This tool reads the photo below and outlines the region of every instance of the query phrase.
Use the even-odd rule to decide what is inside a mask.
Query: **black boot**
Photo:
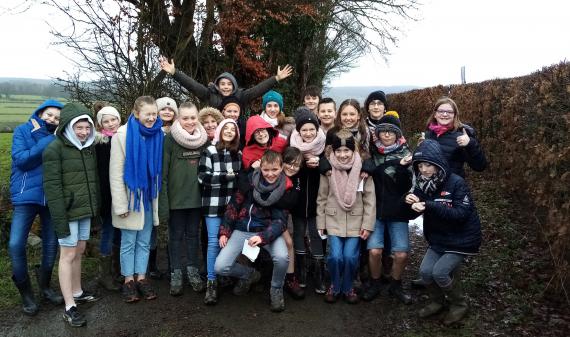
[[[389,294],[398,299],[404,304],[408,305],[412,303],[412,298],[410,294],[403,289],[402,284],[402,280],[398,280],[392,279],[389,288]]]
[[[362,299],[365,301],[371,301],[375,299],[381,292],[382,288],[382,282],[380,278],[377,279],[371,278],[369,284],[369,285],[362,295]]]
[[[148,267],[148,273],[150,278],[152,279],[159,280],[163,278],[164,277],[164,273],[163,273],[158,269],[157,262],[157,249],[151,249],[149,254]]]
[[[306,268],[306,254],[295,254],[295,266],[297,278],[299,282],[299,286],[304,289],[306,286],[307,273]]]
[[[40,265],[35,265],[34,270],[39,287],[40,291],[40,297],[42,300],[46,300],[55,305],[63,304],[64,301],[62,296],[57,293],[50,287],[52,272],[51,270],[47,271],[41,269]]]
[[[325,281],[325,266],[324,259],[322,258],[317,258],[316,260],[315,258],[314,282],[315,292],[318,294],[325,294],[327,289],[326,290]]]
[[[23,312],[27,315],[32,316],[36,315],[39,309],[37,302],[35,300],[29,277],[30,276],[26,275],[26,279],[18,284],[12,275],[12,279],[19,291],[22,299],[23,307]]]

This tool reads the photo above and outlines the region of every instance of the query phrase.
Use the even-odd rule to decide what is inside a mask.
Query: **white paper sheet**
[[[248,239],[245,239],[244,244],[242,250],[242,254],[244,255],[253,262],[254,262],[259,254],[260,250],[260,247],[258,246],[253,247],[248,244]]]

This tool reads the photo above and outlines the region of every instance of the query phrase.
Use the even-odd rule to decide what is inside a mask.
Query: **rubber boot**
[[[412,303],[412,298],[410,294],[406,291],[404,289],[402,286],[402,280],[398,280],[392,279],[389,288],[389,294],[394,297],[401,301],[404,304],[408,305]]]
[[[151,279],[159,280],[163,278],[164,274],[158,269],[157,262],[157,249],[151,249],[149,254],[148,267],[148,273]]]
[[[39,287],[40,291],[40,299],[49,301],[52,305],[58,305],[63,304],[64,301],[62,296],[60,295],[50,287],[52,272],[51,270],[47,271],[41,269],[40,265],[35,265],[34,270]]]
[[[204,300],[204,304],[209,305],[215,305],[217,302],[217,280],[207,280],[206,293]]]
[[[456,277],[452,283],[450,288],[446,289],[442,289],[449,304],[449,311],[446,315],[443,321],[444,325],[451,325],[455,323],[460,321],[466,314],[468,310],[468,305],[464,297],[463,291],[459,281]]]
[[[98,278],[98,284],[107,290],[112,291],[116,291],[120,290],[120,286],[116,283],[113,276],[112,265],[112,256],[100,256],[98,269],[99,273]]]
[[[181,269],[176,269],[171,273],[170,284],[170,295],[174,296],[178,296],[182,295],[183,291],[183,274]]]
[[[319,258],[315,260],[314,283],[315,291],[318,294],[325,294],[327,290],[325,284],[325,265],[324,260],[323,258]]]
[[[25,314],[29,316],[33,316],[36,315],[39,309],[37,302],[36,302],[28,275],[26,275],[26,279],[18,284],[12,275],[12,279],[19,291],[21,296],[23,305],[22,309]]]
[[[307,275],[306,266],[306,254],[295,254],[295,267],[296,271],[295,272],[301,288],[305,288],[306,286]]]
[[[382,288],[382,283],[380,278],[377,279],[371,278],[369,284],[368,288],[364,291],[361,297],[364,301],[371,301],[375,299],[381,292]]]
[[[430,316],[434,315],[440,312],[443,308],[444,294],[440,287],[434,283],[425,285],[428,292],[430,302],[426,306],[419,310],[419,318],[426,318]]]

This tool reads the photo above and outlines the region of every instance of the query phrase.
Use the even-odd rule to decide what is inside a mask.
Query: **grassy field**
[[[28,120],[29,117],[39,104],[49,97],[33,95],[12,95],[8,98],[0,98],[0,132],[8,128],[12,129],[16,126]],[[64,100],[60,99],[60,101],[65,102]]]

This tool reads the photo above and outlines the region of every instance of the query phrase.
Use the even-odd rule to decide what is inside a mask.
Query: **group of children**
[[[77,304],[99,300],[97,295],[81,288],[81,257],[90,234],[91,221],[101,215],[100,270],[99,282],[107,289],[118,289],[115,274],[120,269],[124,302],[155,299],[157,295],[147,276],[159,273],[156,263],[156,225],[167,224],[171,296],[183,294],[185,278],[195,292],[205,291],[204,304],[214,304],[218,302],[220,282],[234,278],[234,295],[244,295],[261,277],[257,264],[243,257],[242,252],[265,248],[273,263],[270,291],[271,311],[284,311],[284,289],[297,299],[304,298],[308,270],[312,271],[313,289],[331,304],[342,296],[348,303],[374,299],[382,290],[382,255],[390,255],[393,261],[386,291],[408,305],[413,300],[402,286],[402,275],[410,250],[407,220],[424,215],[424,234],[430,246],[420,266],[421,279],[430,292],[430,303],[419,312],[423,318],[443,310],[445,300],[451,304],[445,322],[450,324],[461,319],[468,308],[458,283],[459,267],[466,256],[477,253],[481,239],[479,219],[463,176],[466,161],[474,170],[483,170],[487,164],[472,128],[460,122],[456,105],[449,97],[437,101],[431,113],[424,139],[412,155],[402,131],[398,113],[387,110],[387,98],[381,90],[370,93],[362,108],[356,99],[347,99],[338,106],[331,98],[322,98],[318,87],[308,87],[303,96],[305,104],[293,112],[294,119],[285,115],[283,96],[269,89],[292,74],[289,66],[279,69],[276,75],[248,90],[239,89],[232,74],[223,73],[207,88],[176,69],[173,62],[161,58],[161,67],[208,106],[200,110],[191,101],[178,105],[170,98],[137,97],[126,124],[121,126],[121,116],[115,108],[103,102],[95,105],[96,118],[81,104],[46,101],[34,113],[28,122],[14,132],[11,188],[14,212],[9,245],[13,266],[13,280],[20,291],[25,314],[34,315],[38,310],[27,272],[25,241],[34,216],[41,214],[43,247],[42,264],[38,271],[41,295],[55,304],[65,303],[64,319],[72,326],[85,326],[86,317],[77,310]],[[57,249],[56,239],[60,245],[59,281],[63,299],[49,287]],[[368,264],[370,279],[359,295],[354,287],[360,265]],[[262,95],[262,112],[247,119],[243,117],[250,101]],[[200,260],[205,261],[205,281],[201,271]],[[200,232],[204,257],[200,257]]]

